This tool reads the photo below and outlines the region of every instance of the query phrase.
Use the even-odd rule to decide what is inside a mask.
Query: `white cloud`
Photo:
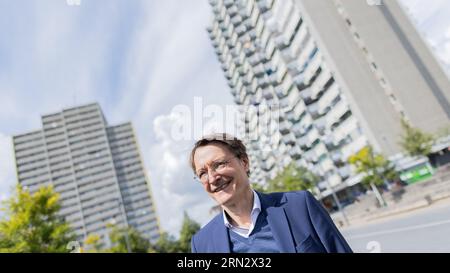
[[[209,210],[214,204],[200,184],[193,179],[193,174],[189,166],[188,161],[190,149],[193,144],[191,140],[185,140],[175,141],[171,134],[172,126],[178,122],[182,117],[174,112],[168,115],[161,115],[156,118],[153,123],[154,131],[157,141],[152,145],[150,150],[149,175],[152,185],[152,191],[156,201],[156,205],[163,229],[175,236],[177,236],[181,227],[184,210],[195,220],[204,225],[213,216],[209,214]]]
[[[421,34],[430,45],[435,54],[446,70],[446,71],[450,76],[450,17],[447,15],[450,14],[450,1],[446,0],[434,0],[430,1],[414,0],[401,0],[401,2],[408,12],[413,22],[416,26]]]
[[[225,132],[237,135],[232,131],[228,131],[229,127],[233,129],[236,119],[225,119],[227,107],[220,105],[202,104],[196,105],[194,102],[194,108],[186,105],[180,105],[180,108],[173,109],[169,115],[159,115],[154,119],[153,128],[156,139],[150,148],[149,176],[152,183],[152,187],[163,229],[174,235],[178,235],[183,215],[183,211],[187,211],[191,217],[202,225],[206,224],[211,218],[210,210],[215,204],[199,184],[193,180],[193,173],[189,165],[189,155],[196,137],[214,132]],[[197,116],[193,114],[195,107],[202,107],[203,115]],[[176,135],[179,130],[185,130],[186,134]],[[186,137],[181,139],[180,135]]]
[[[179,1],[170,0],[161,2],[142,2],[142,17],[130,37],[131,46],[126,55],[126,60],[120,74],[120,90],[124,91],[112,114],[112,120],[119,121],[125,116],[131,117],[137,133],[159,215],[162,228],[176,236],[182,223],[183,211],[186,210],[192,218],[204,225],[210,217],[209,210],[214,204],[194,180],[188,164],[188,155],[192,142],[186,141],[175,141],[170,134],[171,127],[180,118],[170,111],[179,104],[192,106],[195,96],[201,96],[205,104],[217,103],[221,105],[233,103],[222,72],[207,34],[206,28],[210,22],[211,11],[207,1]]]
[[[450,19],[449,21],[449,27],[448,25],[447,30],[445,33],[445,41],[444,41],[439,49],[438,55],[446,65],[447,67],[447,69],[450,73]]]
[[[37,128],[40,124],[40,115],[58,111],[62,108],[71,106],[75,103],[83,103],[90,102],[104,92],[99,83],[103,77],[101,72],[107,63],[103,61],[108,53],[108,45],[111,38],[112,31],[104,31],[109,27],[114,27],[114,20],[102,20],[102,16],[98,16],[98,21],[87,28],[82,27],[83,19],[89,19],[89,16],[83,17],[78,8],[69,7],[64,1],[34,1],[28,3],[24,6],[11,4],[0,11],[0,31],[3,35],[2,40],[3,47],[0,47],[0,53],[6,56],[11,61],[4,63],[0,66],[1,93],[0,97],[10,97],[14,102],[8,108],[14,108],[11,115],[0,115],[0,125],[7,127],[8,133],[13,134]],[[112,18],[116,18],[118,10],[109,7],[105,12],[109,12]],[[17,124],[22,125],[22,130]]]

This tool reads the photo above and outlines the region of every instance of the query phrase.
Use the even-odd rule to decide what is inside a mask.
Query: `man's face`
[[[195,171],[197,176],[201,179],[205,191],[220,205],[229,205],[239,198],[244,197],[245,193],[250,189],[247,173],[249,166],[248,161],[237,158],[234,154],[229,151],[225,145],[216,143],[212,143],[205,146],[200,147],[196,149],[194,156]]]

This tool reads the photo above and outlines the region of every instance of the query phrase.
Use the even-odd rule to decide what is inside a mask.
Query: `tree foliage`
[[[109,235],[112,246],[109,251],[113,253],[127,253],[128,249],[127,244],[129,244],[130,251],[133,253],[146,253],[154,251],[148,239],[142,236],[138,231],[131,227],[125,228],[120,228],[116,226],[111,226],[111,231]]]
[[[356,172],[365,175],[362,182],[367,185],[371,183],[378,186],[383,185],[385,182],[394,180],[397,176],[394,167],[389,160],[386,159],[382,154],[378,154],[374,152],[372,146],[366,146],[357,153],[349,157],[349,163],[356,167]]]
[[[400,144],[403,149],[408,155],[413,156],[427,156],[431,151],[432,146],[435,139],[432,134],[427,134],[429,133],[424,132],[418,128],[412,127],[406,120],[402,119],[401,124],[402,124],[403,134]]]
[[[13,196],[4,202],[2,209],[5,213],[5,217],[0,222],[0,252],[29,253],[68,252],[67,246],[69,242],[75,240],[75,236],[70,227],[58,214],[60,208],[59,195],[53,191],[51,186],[41,188],[33,194],[18,186]]]
[[[291,163],[280,173],[273,179],[263,186],[255,183],[252,184],[253,189],[264,192],[280,192],[293,191],[306,190],[310,189],[315,186],[319,179],[316,175],[307,169],[303,167],[296,166],[295,163]]]
[[[189,216],[185,211],[184,218],[182,226],[180,233],[179,239],[177,240],[172,236],[165,232],[162,233],[158,241],[155,246],[156,252],[163,253],[187,253],[191,252],[191,239],[194,234],[200,229],[200,225],[189,217]]]
[[[191,239],[194,234],[200,229],[200,225],[189,217],[189,216],[185,211],[184,216],[184,218],[182,226],[180,233],[180,237],[178,241],[179,247],[179,251],[183,253],[187,253],[191,252]]]
[[[3,206],[4,216],[0,221],[0,252],[21,253],[51,253],[60,252],[67,253],[71,251],[67,248],[69,243],[76,240],[76,236],[64,219],[58,215],[61,207],[58,201],[59,195],[53,191],[52,187],[42,187],[36,192],[32,194],[18,186],[14,195],[9,199],[5,201]],[[132,227],[123,228],[112,225],[107,225],[110,229],[109,238],[111,245],[108,249],[98,234],[89,234],[85,240],[81,251],[95,253],[101,252],[118,253],[128,253],[128,246],[133,253],[151,253],[155,252],[166,253],[187,253],[191,251],[190,246],[192,236],[200,229],[200,225],[189,217],[185,211],[182,226],[178,240],[164,231],[156,243],[152,245],[149,240]]]

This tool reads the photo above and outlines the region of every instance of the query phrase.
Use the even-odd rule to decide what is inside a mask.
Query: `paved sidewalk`
[[[341,230],[345,230],[350,229],[361,227],[372,224],[380,223],[391,220],[395,218],[399,218],[411,216],[411,215],[425,211],[429,209],[433,209],[439,207],[450,207],[450,197],[442,199],[433,201],[431,204],[427,203],[420,204],[419,202],[416,206],[412,206],[403,210],[398,210],[388,211],[384,213],[376,214],[370,217],[364,218],[355,218],[351,219],[349,225],[345,224],[339,225]]]
[[[343,209],[349,222],[349,226],[345,221],[342,213],[338,212],[332,214],[331,217],[340,228],[345,228],[355,226],[365,225],[384,218],[390,218],[421,209],[426,208],[438,203],[450,202],[450,173],[447,167],[446,171],[438,173],[429,180],[404,187],[405,192],[400,197],[392,192],[387,192],[383,194],[383,198],[387,201],[388,207],[376,207],[377,201],[375,197],[371,195],[366,196],[358,203],[351,204]]]

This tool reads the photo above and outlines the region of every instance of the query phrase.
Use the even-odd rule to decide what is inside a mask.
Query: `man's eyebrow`
[[[224,161],[227,159],[224,157],[220,157],[222,158],[217,158],[211,161],[210,164],[212,164]],[[196,173],[198,173],[203,170],[205,170],[205,167],[203,166],[196,170]]]
[[[202,167],[198,169],[197,168],[196,173],[198,173],[206,168]]]

